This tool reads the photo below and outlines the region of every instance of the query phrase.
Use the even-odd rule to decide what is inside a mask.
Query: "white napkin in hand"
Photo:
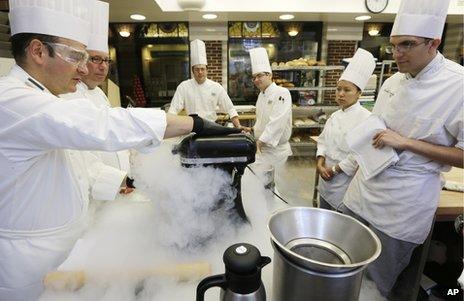
[[[348,132],[345,139],[357,162],[365,178],[369,179],[375,176],[385,169],[399,160],[399,157],[393,148],[389,146],[385,146],[379,149],[372,147],[373,137],[379,132],[386,129],[384,121],[376,115],[372,114],[364,121]]]

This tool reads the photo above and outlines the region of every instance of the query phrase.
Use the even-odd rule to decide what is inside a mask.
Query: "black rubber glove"
[[[130,178],[131,177],[126,177],[126,187],[130,188],[134,188],[134,189],[136,188],[133,183],[134,183],[134,179]]]
[[[190,115],[193,119],[193,127],[192,132],[195,132],[199,136],[223,135],[233,134],[242,132],[240,128],[232,128],[226,127],[202,118],[195,114]]]

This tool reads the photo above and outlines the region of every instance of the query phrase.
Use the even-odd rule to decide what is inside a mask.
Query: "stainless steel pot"
[[[361,268],[373,261],[380,255],[381,249],[380,241],[373,231],[352,217],[332,211],[317,208],[303,207],[293,207],[277,211],[269,217],[268,226],[271,234],[271,238],[278,250],[298,266],[315,271],[325,273],[343,273]]]
[[[294,207],[278,211],[271,215],[268,224],[274,249],[273,296],[275,301],[295,301],[318,300],[335,301],[358,300],[362,279],[363,272],[366,266],[380,255],[381,245],[377,236],[367,227],[353,218],[339,213],[323,209],[304,207]]]
[[[334,274],[317,272],[298,266],[286,257],[278,248],[274,242],[272,244],[274,248],[273,267],[273,301],[306,301],[313,300],[336,301],[358,301],[363,273],[363,267],[343,273],[336,273]]]

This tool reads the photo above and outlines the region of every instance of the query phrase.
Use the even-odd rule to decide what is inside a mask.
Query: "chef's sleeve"
[[[115,199],[120,189],[122,183],[127,174],[126,172],[105,164],[101,160],[98,156],[88,151],[84,151],[83,154],[86,163],[89,176],[90,190],[91,197],[95,200],[111,201]]]
[[[228,114],[230,118],[232,118],[238,116],[236,109],[235,109],[231,100],[224,88],[218,84],[220,86],[218,90],[218,104],[220,109]]]
[[[43,106],[37,111],[28,116],[18,116],[13,113],[7,118],[15,119],[11,126],[2,130],[1,135],[9,137],[1,142],[1,154],[13,161],[21,161],[47,152],[53,149],[66,149],[115,151],[132,148],[142,152],[149,152],[159,145],[163,138],[166,128],[166,113],[160,110],[140,108],[98,108],[94,106],[86,99],[75,99],[67,101],[54,100]],[[22,152],[17,152],[17,149],[22,149]]]
[[[339,162],[338,164],[341,170],[346,174],[350,176],[353,176],[355,173],[358,167],[358,163],[357,162],[352,154],[349,154],[346,158]]]
[[[184,109],[185,103],[184,95],[182,86],[180,84],[177,88],[175,93],[171,101],[171,103],[168,112],[169,113],[177,115],[178,113]]]
[[[456,139],[456,143],[454,146],[461,149],[464,149],[464,138],[463,119],[464,117],[463,108],[462,106],[452,111],[452,112],[445,121],[445,128],[448,133]]]
[[[326,157],[326,133],[327,131],[325,127],[319,136],[318,135],[317,145],[316,158],[320,156]],[[326,125],[329,123],[330,119],[329,117],[329,119],[326,123]]]

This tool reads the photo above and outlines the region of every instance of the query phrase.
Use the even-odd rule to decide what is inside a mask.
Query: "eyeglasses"
[[[391,54],[395,51],[396,52],[404,53],[409,51],[413,48],[419,46],[419,45],[429,43],[427,42],[431,41],[430,39],[426,39],[422,42],[418,43],[414,41],[406,41],[402,42],[397,45],[389,44],[385,49],[386,53]]]
[[[57,43],[46,42],[42,42],[42,43],[51,47],[58,57],[76,67],[85,68],[88,61],[89,57],[88,53],[84,50],[80,50],[68,45]]]
[[[103,58],[99,56],[93,56],[88,59],[93,63],[100,65],[100,64],[105,63],[108,65],[112,64],[113,62],[113,60],[109,58]]]
[[[269,75],[269,73],[265,72],[261,72],[263,73],[259,73],[252,76],[252,80],[255,81],[253,80],[259,79],[265,76]]]

